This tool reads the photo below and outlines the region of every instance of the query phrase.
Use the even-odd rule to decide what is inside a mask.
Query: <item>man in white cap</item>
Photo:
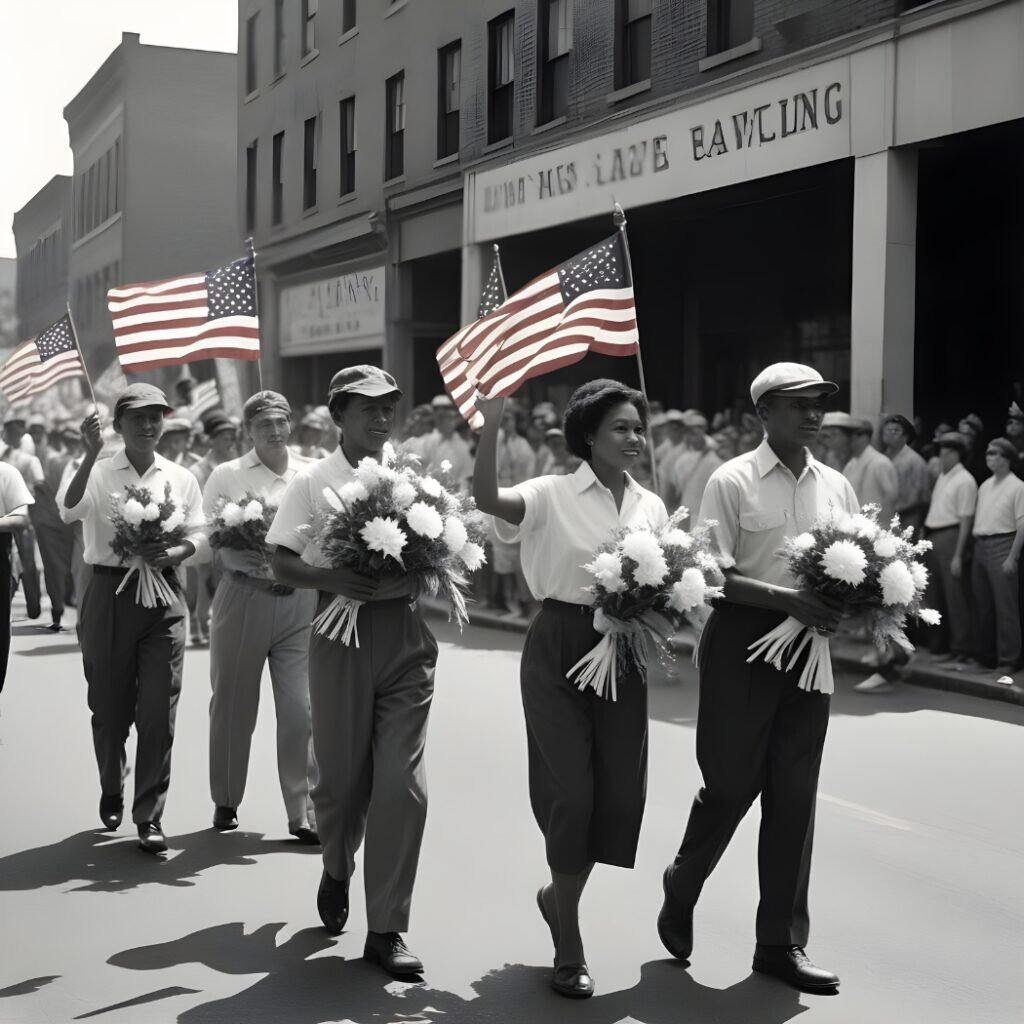
[[[879,522],[887,528],[896,510],[896,502],[899,492],[899,481],[896,469],[889,458],[873,446],[874,424],[869,420],[855,418],[850,433],[850,458],[842,470],[843,474],[849,481],[861,505],[872,504],[879,506]]]
[[[467,441],[456,432],[459,415],[456,407],[448,395],[436,395],[430,404],[433,411],[435,427],[434,431],[426,437],[423,448],[423,472],[437,476],[442,475],[442,465],[447,462],[451,467],[446,471],[452,482],[466,492],[473,474],[474,460]]]
[[[828,721],[830,699],[827,693],[799,689],[802,660],[792,669],[781,671],[761,660],[747,664],[748,647],[789,616],[826,635],[834,631],[843,610],[839,604],[797,587],[782,553],[784,541],[809,529],[818,517],[832,510],[855,512],[859,509],[849,481],[813,458],[809,450],[820,430],[826,398],[839,389],[808,365],[778,362],[762,371],[751,385],[751,396],[766,436],[757,449],[728,461],[711,476],[700,510],[700,520],[715,521],[714,537],[728,565],[724,596],[709,618],[700,643],[700,699],[696,739],[697,757],[704,783],[694,801],[679,853],[663,875],[665,898],[658,920],[659,937],[672,955],[688,961],[693,947],[693,910],[705,882],[753,800],[760,795],[762,812],[758,855],[760,888],[753,967],[809,992],[832,992],[839,978],[812,963],[804,952],[809,930],[808,888],[818,774]]]

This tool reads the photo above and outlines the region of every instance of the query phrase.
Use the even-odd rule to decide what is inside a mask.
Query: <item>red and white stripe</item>
[[[85,375],[77,348],[58,355],[44,363],[40,359],[34,338],[21,344],[0,368],[0,388],[11,402],[19,401],[40,393],[64,380]]]

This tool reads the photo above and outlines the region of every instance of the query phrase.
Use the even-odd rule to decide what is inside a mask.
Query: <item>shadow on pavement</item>
[[[78,643],[72,640],[71,642],[53,643],[32,648],[26,650],[22,649],[11,652],[17,657],[34,657],[59,654],[77,653],[80,649]]]
[[[44,976],[31,979],[0,989],[0,998],[6,998],[33,994],[54,981],[60,979],[60,975]]]
[[[422,1024],[522,1024],[563,1024],[568,1018],[586,1024],[616,1024],[626,1018],[647,1024],[745,1024],[785,1024],[805,1009],[796,990],[753,974],[722,991],[698,984],[676,961],[653,961],[642,965],[640,982],[631,989],[596,996],[587,1002],[572,1003],[553,994],[548,987],[550,968],[515,964],[493,970],[472,985],[477,997],[468,999],[421,984],[398,982],[364,961],[319,955],[334,943],[320,928],[301,930],[279,946],[275,939],[283,924],[266,924],[247,936],[238,922],[199,931],[170,942],[128,950],[110,957],[109,964],[131,970],[165,970],[174,966],[197,963],[230,976],[263,973],[267,976],[236,995],[188,1008],[178,1018],[178,1024],[225,1024],[244,1020],[248,1024],[314,1024],[342,1020],[360,1023],[414,1019]]]
[[[197,994],[200,990],[187,988],[179,986],[172,986],[141,995],[132,999],[113,1004],[76,1016],[73,1020],[82,1020],[102,1015],[112,1011],[150,1004],[165,999],[186,994]]]
[[[319,848],[288,841],[267,840],[260,834],[240,831],[224,835],[209,829],[180,836],[168,835],[169,856],[155,857],[138,850],[135,838],[127,833],[128,825],[119,834],[87,830],[50,845],[23,851],[0,858],[0,891],[21,891],[79,882],[71,891],[106,892],[125,892],[143,885],[192,886],[203,871],[214,866],[256,864],[255,857],[269,854],[320,855]]]

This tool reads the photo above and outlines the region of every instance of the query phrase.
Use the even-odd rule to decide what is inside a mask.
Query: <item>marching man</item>
[[[215,806],[213,826],[221,831],[238,828],[237,810],[245,791],[252,735],[256,724],[263,667],[269,664],[277,717],[277,764],[290,833],[304,843],[314,845],[320,840],[308,817],[311,764],[311,734],[308,674],[309,633],[316,600],[313,591],[299,590],[275,581],[269,571],[269,563],[254,552],[223,548],[219,550],[224,570],[211,606],[211,685],[209,764],[211,795]],[[204,488],[204,510],[211,519],[220,499],[239,501],[249,492],[273,505],[279,504],[288,483],[309,460],[290,452],[287,444],[291,428],[291,408],[285,396],[273,391],[261,391],[249,398],[243,409],[243,425],[254,447],[243,456],[215,466]]]

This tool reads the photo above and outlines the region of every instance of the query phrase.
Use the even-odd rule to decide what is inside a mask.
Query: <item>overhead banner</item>
[[[280,352],[285,356],[337,352],[383,346],[385,330],[385,268],[380,266],[283,287],[280,292],[279,303]]]

